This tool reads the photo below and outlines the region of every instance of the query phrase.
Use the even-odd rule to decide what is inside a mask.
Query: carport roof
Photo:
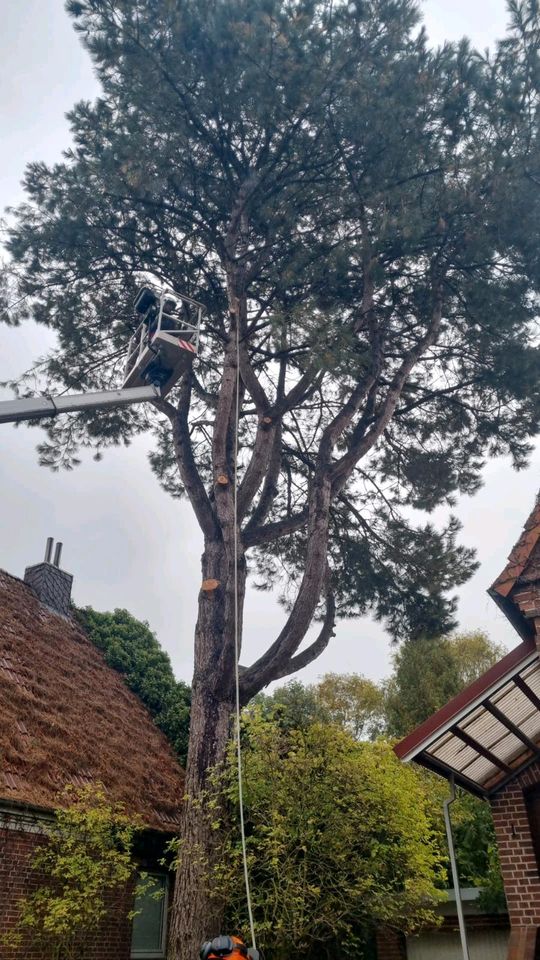
[[[395,747],[396,753],[404,761],[414,760],[431,770],[449,777],[453,775],[456,782],[472,793],[486,797],[494,794],[540,756],[540,657],[533,639],[524,642],[426,721]]]
[[[524,605],[520,602],[520,588],[534,586],[534,597],[540,594],[537,585],[540,581],[540,493],[533,509],[502,573],[489,590],[490,596],[496,601],[524,641],[462,692],[429,718],[395,747],[396,754],[405,761],[413,760],[438,773],[454,777],[456,782],[474,794],[487,797],[497,792],[540,756],[540,657],[537,645],[540,641],[540,622],[537,618],[535,603]]]

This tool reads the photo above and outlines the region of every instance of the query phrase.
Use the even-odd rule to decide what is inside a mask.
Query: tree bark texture
[[[221,905],[213,895],[211,884],[211,870],[216,844],[216,835],[206,814],[207,802],[213,791],[212,775],[224,762],[234,706],[234,625],[233,620],[234,582],[231,565],[222,541],[218,539],[206,543],[202,561],[203,584],[208,583],[208,589],[201,589],[195,639],[195,661],[192,694],[189,749],[186,770],[185,799],[181,818],[179,863],[176,878],[169,942],[169,957],[175,960],[191,960],[197,958],[202,941],[220,933]],[[239,593],[241,602],[244,594],[244,569],[242,560],[239,565]]]

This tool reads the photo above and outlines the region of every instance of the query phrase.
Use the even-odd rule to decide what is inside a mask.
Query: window
[[[150,874],[151,884],[145,884],[145,893],[136,896],[134,906],[136,913],[133,921],[132,934],[131,957],[139,960],[155,958],[166,958],[166,949],[168,885],[166,874]]]

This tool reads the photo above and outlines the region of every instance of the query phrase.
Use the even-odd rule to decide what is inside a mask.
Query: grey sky
[[[177,675],[190,679],[193,629],[200,578],[200,536],[187,505],[170,500],[160,489],[147,464],[145,440],[139,440],[128,449],[110,452],[99,465],[89,458],[73,473],[54,475],[38,466],[34,448],[41,433],[23,428],[1,427],[0,492],[0,566],[19,576],[26,565],[41,560],[47,535],[64,540],[64,567],[75,575],[74,598],[80,604],[91,604],[100,610],[123,606],[150,623],[171,656]],[[0,207],[22,200],[20,181],[26,163],[35,160],[56,161],[69,140],[65,113],[77,99],[93,97],[98,90],[88,57],[80,47],[60,0],[3,0],[0,66],[0,125],[3,147],[0,162]],[[517,639],[484,591],[500,571],[534,500],[540,478],[540,447],[528,470],[516,475],[504,460],[491,462],[486,469],[484,489],[474,498],[463,498],[456,511],[464,526],[460,540],[478,551],[481,567],[473,580],[460,591],[460,624],[464,629],[486,628],[494,638],[513,646]],[[426,0],[423,5],[428,32],[434,43],[468,34],[477,46],[486,47],[502,34],[507,18],[504,0]],[[390,672],[389,646],[380,625],[364,620],[340,624],[332,647],[301,676],[308,681],[329,670],[362,672],[376,679]],[[30,325],[14,331],[0,327],[0,380],[17,374],[48,348],[49,334]],[[283,617],[271,596],[254,592],[248,598],[243,661],[248,662],[274,637]],[[446,512],[438,511],[434,519],[440,521]]]

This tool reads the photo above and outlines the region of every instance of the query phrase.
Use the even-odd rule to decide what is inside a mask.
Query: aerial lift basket
[[[141,321],[130,340],[122,388],[138,387],[152,384],[159,388],[162,397],[166,396],[199,353],[200,330],[203,308],[202,304],[172,290],[159,291],[149,286],[140,288],[134,303],[135,310]]]

